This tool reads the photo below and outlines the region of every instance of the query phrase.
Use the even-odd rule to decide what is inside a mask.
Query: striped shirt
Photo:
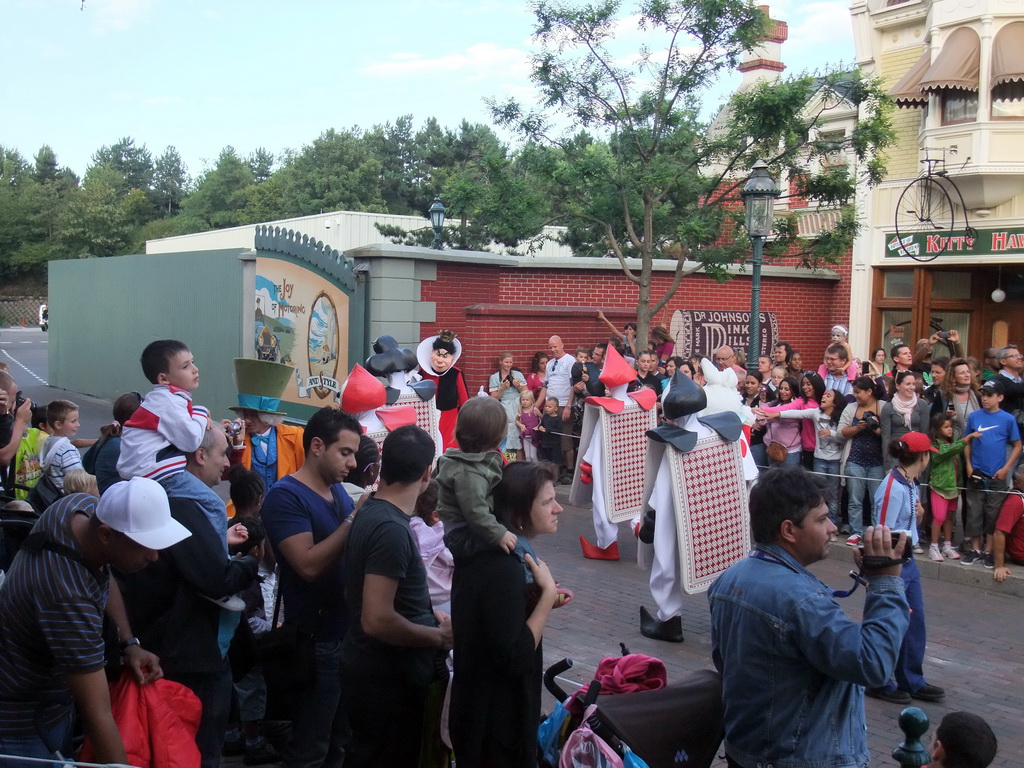
[[[68,714],[72,701],[65,674],[91,673],[104,667],[103,615],[108,593],[109,575],[98,573],[67,557],[48,550],[33,552],[22,550],[16,556],[0,594],[0,736],[19,737],[37,735],[37,725],[40,729],[52,727]],[[98,499],[84,494],[72,494],[61,499],[43,513],[32,532],[46,532],[52,540],[82,553],[71,529],[71,519],[80,510],[91,517]]]
[[[71,470],[82,467],[82,457],[78,450],[67,437],[51,435],[44,442],[40,453],[42,469],[46,476],[50,478],[58,489],[63,490],[64,476]]]

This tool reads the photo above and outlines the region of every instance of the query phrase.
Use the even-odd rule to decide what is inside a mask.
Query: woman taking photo
[[[927,467],[932,453],[936,451],[927,435],[911,430],[888,444],[888,453],[896,463],[875,492],[875,507],[877,511],[873,524],[888,526],[894,534],[903,532],[914,545],[918,544],[917,527],[923,516],[923,508],[919,501],[918,478]],[[893,679],[880,688],[866,690],[867,695],[894,703],[910,704],[913,698],[928,701],[938,701],[944,697],[943,689],[927,683],[923,675],[923,663],[926,641],[925,613],[919,570],[912,556],[903,564],[901,575],[910,611],[910,622],[901,644]]]
[[[847,478],[848,512],[851,534],[847,541],[848,546],[856,546],[860,544],[863,528],[863,512],[865,492],[869,492],[872,499],[879,482],[884,476],[880,420],[880,409],[877,386],[871,378],[863,376],[857,378],[852,385],[855,402],[846,406],[840,418],[839,431],[846,444],[844,448],[842,472]]]
[[[541,709],[542,635],[556,599],[556,585],[547,565],[526,553],[520,558],[496,548],[456,561],[452,591],[452,619],[454,639],[454,674],[452,682],[449,727],[457,763],[468,768],[532,768],[537,765],[537,729]],[[531,543],[538,535],[556,533],[561,509],[554,495],[558,471],[552,464],[517,462],[505,467],[503,477],[494,490],[495,515],[512,532]]]
[[[946,376],[932,405],[931,412],[932,417],[942,413],[949,413],[953,419],[953,441],[958,440],[962,437],[968,416],[980,407],[978,387],[967,360],[963,358],[954,358],[949,364]]]
[[[498,358],[498,370],[489,377],[488,390],[490,396],[498,400],[505,410],[508,418],[508,428],[506,440],[504,446],[504,451],[515,451],[518,460],[522,460],[524,456],[523,449],[516,420],[519,410],[519,400],[520,394],[528,389],[528,383],[519,370],[513,370],[513,356],[511,352],[501,352]]]

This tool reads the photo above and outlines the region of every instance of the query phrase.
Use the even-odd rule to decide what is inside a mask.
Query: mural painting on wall
[[[710,358],[714,350],[724,346],[746,350],[749,342],[749,326],[751,313],[746,311],[694,310],[676,310],[672,316],[669,331],[676,343],[675,354],[681,356],[702,355]],[[779,339],[778,318],[774,312],[760,312],[760,354],[767,354]]]
[[[282,260],[257,258],[254,337],[255,351],[257,358],[292,365],[296,371],[294,380],[287,386],[282,400],[319,407],[339,400],[339,371],[347,373],[348,295],[315,272]]]

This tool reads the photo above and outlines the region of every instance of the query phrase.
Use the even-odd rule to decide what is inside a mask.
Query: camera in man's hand
[[[913,545],[910,533],[906,533],[906,537],[904,546],[901,552],[897,552],[896,547],[898,546],[901,532],[891,531],[890,534],[894,557],[901,564],[906,564],[913,558]],[[866,567],[873,568],[887,567],[890,563],[874,563],[868,562]],[[864,547],[862,542],[858,548],[863,551]],[[881,560],[887,560],[887,558],[881,557]],[[897,564],[893,561],[892,565]]]

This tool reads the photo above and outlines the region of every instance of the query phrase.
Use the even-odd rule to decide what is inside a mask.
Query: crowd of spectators
[[[910,465],[897,447],[927,434],[935,483],[921,496],[933,517],[917,520],[932,559],[984,564],[1002,582],[1012,563],[1024,564],[1024,468],[1017,470],[1024,405],[1024,359],[1014,345],[988,352],[985,367],[961,355],[955,330],[861,363],[854,358],[841,325],[822,354],[801,353],[782,340],[749,371],[742,351],[728,346],[680,357],[669,332],[657,325],[644,345],[631,324],[615,330],[612,338],[569,352],[556,334],[522,372],[510,352],[499,353],[483,397],[464,404],[454,431],[461,447],[444,455],[434,473],[435,442],[416,426],[395,429],[379,450],[353,417],[331,407],[320,410],[302,428],[284,424],[275,404],[240,393],[236,419],[216,420],[191,399],[200,377],[185,343],[155,341],[141,357],[152,392],[125,394],[114,402],[114,419],[95,440],[79,438],[78,406],[64,399],[33,408],[7,371],[0,371],[0,466],[10,505],[35,506],[56,550],[0,550],[0,568],[9,575],[0,602],[0,711],[15,700],[49,707],[42,725],[19,710],[0,726],[0,752],[47,758],[69,754],[73,700],[100,762],[124,762],[127,746],[111,727],[105,679],[123,663],[141,684],[164,678],[192,691],[202,705],[195,738],[203,768],[216,768],[223,754],[241,754],[247,765],[334,766],[414,765],[432,738],[409,738],[410,724],[424,723],[453,663],[450,740],[466,765],[533,765],[529,735],[538,718],[542,635],[549,616],[567,597],[532,546],[536,536],[557,531],[556,485],[572,481],[586,397],[606,395],[600,372],[609,353],[623,356],[637,371],[630,388],[662,391],[677,370],[702,385],[701,358],[737,372],[740,398],[750,407],[750,447],[759,466],[803,466],[821,479],[819,534],[834,542],[843,530],[854,547],[885,512],[878,485],[888,470],[928,487],[927,462]],[[313,675],[286,700],[290,732],[271,734],[262,727],[274,689],[261,669],[263,638],[286,626],[309,641]],[[58,606],[71,630],[52,631],[37,611]],[[52,592],[29,595],[24,584],[49,567]],[[887,690],[876,669],[862,681]],[[214,490],[230,476],[230,502]],[[101,632],[105,613],[115,632]]]

